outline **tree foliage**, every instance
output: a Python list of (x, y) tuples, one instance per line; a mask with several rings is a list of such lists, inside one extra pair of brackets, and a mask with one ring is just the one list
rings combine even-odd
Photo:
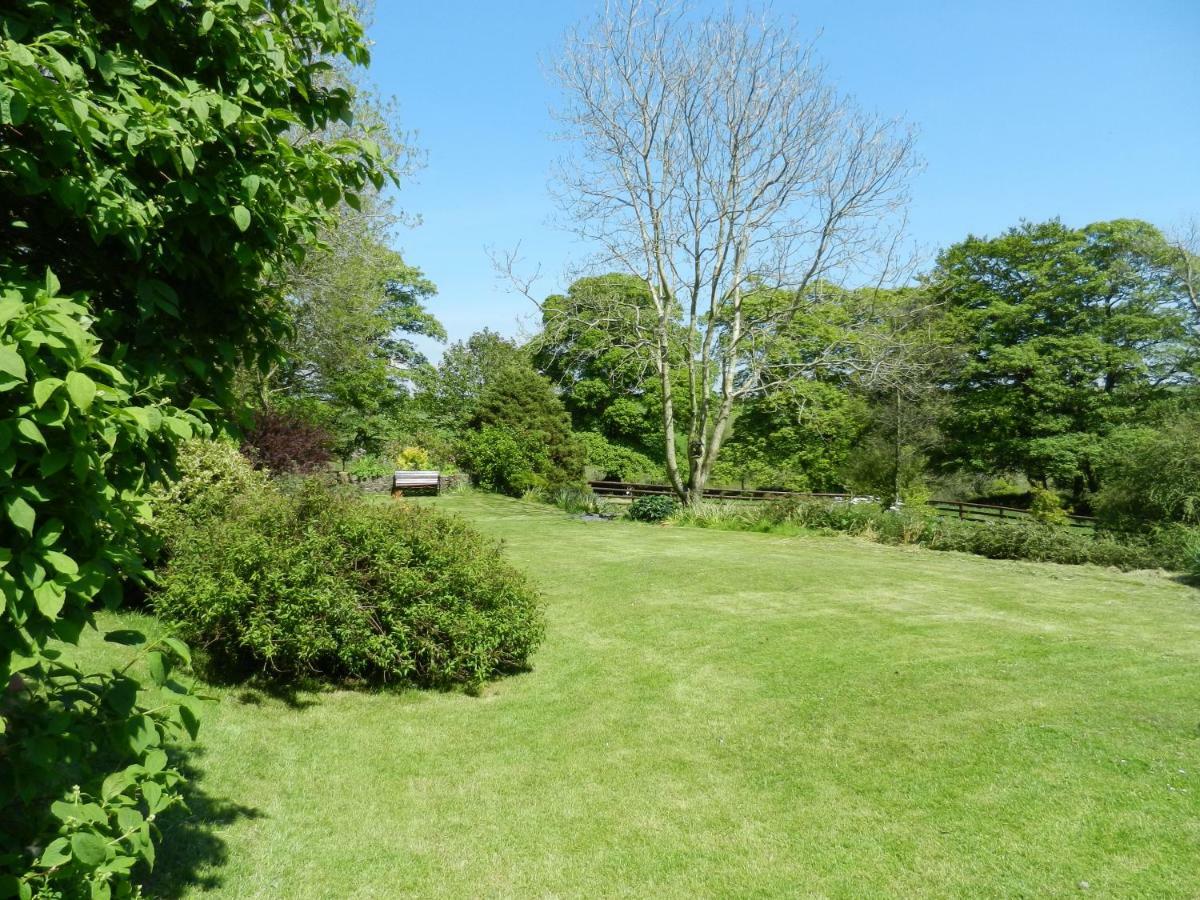
[(1099, 438), (1118, 425), (1131, 423), (1157, 399), (1165, 397), (1173, 385), (1188, 379), (1191, 362), (1182, 304), (1160, 234), (1151, 226), (1134, 220), (1117, 220), (1074, 230), (1056, 221), (1021, 225), (996, 238), (969, 238), (943, 252), (929, 280), (931, 289), (946, 302), (962, 353), (949, 372), (954, 408), (947, 422), (946, 460), (975, 470), (1019, 470), (1035, 480), (1055, 479), (1073, 486), (1076, 495), (1098, 486), (1092, 461)]
[(489, 329), (485, 329), (471, 335), (466, 341), (455, 342), (448, 346), (436, 368), (422, 379), (420, 403), (431, 420), (441, 426), (455, 430), (463, 428), (475, 417), (479, 401), (493, 380), (512, 367), (529, 367), (529, 361), (526, 352), (514, 342)]
[[(170, 676), (172, 661), (187, 660), (187, 648), (173, 637), (150, 645), (137, 633), (111, 632), (108, 639), (142, 646), (127, 667), (108, 673), (84, 673), (64, 663), (50, 642), (76, 640), (98, 603), (119, 603), (121, 580), (145, 578), (138, 537), (147, 531), (146, 491), (170, 463), (173, 443), (202, 427), (201, 414), (227, 403), (236, 367), (269, 365), (287, 325), (272, 280), (314, 240), (331, 207), (386, 178), (378, 147), (366, 139), (289, 143), (287, 131), (352, 117), (352, 94), (319, 82), (331, 55), (366, 62), (361, 27), (328, 0), (202, 4), (147, 0), (124, 3), (49, 0), (5, 6), (0, 15), (0, 319), (0, 590), (0, 684), (8, 689), (0, 706), (0, 876), (3, 890), (21, 896), (131, 896), (134, 865), (153, 862), (154, 816), (179, 799), (179, 772), (161, 746), (171, 738), (195, 732), (197, 721), (185, 688)], [(163, 688), (177, 699), (147, 704), (142, 687)]]
[(275, 299), (261, 289), (309, 245), (327, 219), (327, 209), (384, 180), (377, 144), (369, 140), (289, 142), (286, 134), (295, 127), (319, 128), (335, 120), (352, 118), (352, 95), (346, 88), (321, 86), (327, 57), (344, 55), (361, 64), (368, 59), (359, 26), (330, 2), (305, 0), (270, 6), (261, 0), (208, 6), (172, 2), (82, 3), (61, 1), (22, 5), (3, 15), (2, 83), (0, 192), (8, 199), (8, 213), (0, 223), (0, 240), (15, 265), (33, 274), (52, 269), (70, 292), (87, 291), (99, 338), (123, 346), (129, 371), (172, 384), (179, 395), (223, 392), (237, 364), (264, 365), (275, 356), (285, 322)]
[(1200, 418), (1194, 410), (1175, 412), (1165, 423), (1155, 426), (1132, 426), (1115, 429), (1103, 443), (1097, 455), (1097, 467), (1101, 485), (1095, 500), (1096, 514), (1108, 525), (1122, 530), (1142, 529), (1157, 523), (1178, 522), (1193, 524), (1200, 522)]
[(480, 396), (470, 423), (473, 428), (505, 432), (514, 438), (540, 485), (553, 487), (576, 483), (581, 479), (583, 466), (582, 452), (572, 433), (569, 417), (548, 380), (527, 365), (510, 365), (498, 372)]

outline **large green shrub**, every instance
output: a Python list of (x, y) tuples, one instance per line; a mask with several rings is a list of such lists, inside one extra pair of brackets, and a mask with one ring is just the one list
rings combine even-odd
[(153, 602), (159, 615), (212, 654), (216, 664), (235, 664), (277, 676), (317, 675), (332, 678), (357, 678), (375, 682), (400, 681), (429, 686), (476, 685), (495, 675), (523, 667), (543, 636), (540, 600), (526, 580), (502, 559), (498, 549), (459, 520), (427, 508), (372, 502), (308, 481), (297, 493), (269, 492), (248, 503), (235, 503), (227, 516), (198, 524), (177, 548)]
[(496, 427), (485, 427), (478, 431), (468, 432), (460, 441), (457, 457), (464, 470), (470, 474), (475, 484), (482, 489), (518, 496), (533, 488), (542, 486), (543, 481), (536, 473), (538, 458), (535, 447), (526, 448), (518, 438), (505, 429)]
[(583, 455), (571, 429), (570, 418), (548, 380), (524, 364), (514, 363), (497, 372), (482, 393), (469, 424), (479, 430), (498, 429), (507, 433), (516, 443), (535, 477), (538, 486), (555, 487), (581, 483), (583, 472)]
[(1200, 415), (1191, 411), (1177, 416), (1160, 428), (1140, 427), (1118, 429), (1104, 442), (1099, 462), (1103, 485), (1093, 501), (1096, 513), (1106, 525), (1128, 531), (1143, 530), (1156, 524), (1173, 522), (1200, 523)]
[(191, 525), (223, 516), (235, 502), (259, 496), (268, 489), (269, 480), (268, 473), (255, 467), (232, 440), (196, 438), (181, 443), (177, 451), (176, 470), (173, 476), (157, 485), (150, 495), (156, 534), (169, 549)]
[(662, 465), (641, 452), (610, 440), (598, 432), (587, 431), (576, 433), (575, 437), (583, 451), (586, 468), (599, 480), (612, 480), (628, 482), (658, 483), (665, 480), (665, 471)]

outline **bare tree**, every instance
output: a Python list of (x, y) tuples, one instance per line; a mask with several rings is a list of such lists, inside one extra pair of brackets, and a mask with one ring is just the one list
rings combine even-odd
[(1168, 235), (1167, 239), (1172, 251), (1172, 264), (1176, 272), (1181, 288), (1194, 316), (1200, 325), (1200, 220), (1192, 219), (1180, 228)]
[[(773, 347), (801, 306), (820, 301), (822, 283), (856, 277), (895, 249), (893, 221), (906, 202), (905, 182), (915, 165), (912, 133), (897, 123), (864, 113), (830, 87), (809, 46), (798, 41), (793, 30), (763, 17), (699, 16), (677, 3), (617, 0), (588, 27), (570, 32), (553, 70), (567, 99), (559, 115), (576, 150), (563, 164), (555, 183), (561, 206), (580, 236), (603, 249), (597, 266), (635, 274), (648, 284), (648, 299), (633, 307), (581, 310), (608, 323), (627, 347), (643, 355), (661, 390), (667, 468), (673, 488), (686, 501), (701, 497), (739, 399), (781, 387), (804, 374)], [(755, 293), (769, 290), (774, 302), (754, 303)], [(676, 439), (685, 440), (682, 461)]]

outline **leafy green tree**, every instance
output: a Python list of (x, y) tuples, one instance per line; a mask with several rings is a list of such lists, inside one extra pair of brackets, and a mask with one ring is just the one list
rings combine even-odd
[(430, 364), (411, 339), (417, 335), (444, 341), (444, 328), (424, 307), (437, 291), (433, 283), (388, 246), (389, 235), (384, 226), (390, 217), (382, 200), (372, 193), (361, 198), (358, 209), (342, 204), (333, 225), (322, 232), (321, 246), (290, 272), (286, 289), (292, 325), (283, 360), (261, 382), (257, 400), (264, 405), (285, 407), (294, 414), (307, 415), (335, 436), (335, 452), (344, 461), (358, 452), (378, 453), (397, 431), (396, 416), (409, 397), (411, 384)]
[(739, 409), (731, 438), (727, 441), (720, 461), (714, 469), (714, 481), (744, 488), (772, 488), (805, 491), (830, 492), (843, 490), (846, 468), (868, 422), (868, 404), (844, 385), (816, 380), (798, 382), (785, 394), (747, 400)]
[[(378, 147), (368, 140), (289, 142), (284, 135), (297, 124), (316, 129), (353, 113), (351, 92), (320, 84), (331, 55), (366, 63), (361, 27), (328, 0), (202, 4), (148, 0), (120, 3), (47, 0), (6, 6), (0, 12), (0, 346), (0, 683), (0, 891), (19, 896), (131, 897), (136, 862), (154, 860), (155, 816), (179, 800), (180, 773), (161, 746), (183, 732), (194, 734), (197, 720), (170, 668), (188, 649), (171, 637), (152, 644), (134, 632), (109, 632), (107, 640), (140, 645), (139, 657), (113, 673), (87, 673), (64, 663), (49, 642), (76, 640), (99, 603), (118, 604), (123, 580), (144, 578), (138, 540), (148, 531), (146, 491), (169, 465), (173, 443), (202, 427), (200, 413), (228, 404), (237, 367), (271, 365), (287, 326), (276, 285), (283, 268), (313, 241), (334, 205), (387, 178)], [(142, 669), (181, 702), (146, 704), (136, 672)]]
[(284, 367), (279, 376), (279, 389), (289, 394), (319, 396), (338, 406), (366, 410), (403, 391), (402, 381), (428, 362), (413, 344), (412, 335), (445, 340), (445, 330), (424, 306), (436, 293), (436, 287), (417, 269), (406, 264), (373, 223), (375, 214), (346, 209), (335, 226), (323, 234), (323, 247), (306, 258), (304, 265), (292, 275), (288, 288), (295, 333), (287, 343)]
[(453, 431), (462, 430), (476, 415), (480, 400), (494, 380), (512, 367), (529, 369), (528, 355), (516, 343), (487, 328), (471, 335), (465, 342), (456, 342), (448, 346), (435, 370), (419, 377), (418, 405), (423, 408), (431, 422)]
[(1053, 480), (1071, 489), (1077, 501), (1099, 485), (1092, 460), (1100, 438), (1114, 427), (1136, 421), (1140, 411), (1188, 377), (1189, 353), (1182, 297), (1165, 251), (1164, 239), (1151, 225), (1133, 220), (1115, 220), (1073, 230), (1057, 221), (1024, 224), (992, 239), (971, 237), (943, 252), (929, 280), (930, 289), (945, 305), (962, 352), (946, 372), (954, 407), (946, 422), (945, 462), (979, 471), (1018, 470), (1039, 481)]
[(1116, 429), (1105, 439), (1099, 450), (1096, 463), (1102, 486), (1095, 500), (1095, 512), (1106, 524), (1121, 529), (1138, 529), (1171, 522), (1200, 523), (1200, 415), (1193, 410), (1184, 408), (1159, 425), (1128, 426)]
[(652, 307), (649, 291), (644, 280), (620, 272), (575, 280), (564, 295), (551, 295), (540, 304), (544, 329), (531, 343), (534, 365), (562, 388), (562, 397), (577, 429), (596, 431), (646, 447), (661, 445), (659, 399), (647, 384), (649, 372), (644, 361), (626, 345), (625, 334), (636, 327), (632, 320), (639, 310), (648, 316)]
[(0, 222), (0, 240), (15, 265), (36, 274), (52, 268), (68, 292), (87, 290), (99, 338), (124, 349), (124, 365), (133, 373), (170, 384), (182, 400), (196, 393), (225, 395), (237, 364), (266, 365), (276, 356), (284, 322), (263, 284), (281, 276), (286, 260), (308, 245), (328, 219), (326, 210), (370, 185), (383, 185), (378, 145), (369, 140), (287, 142), (284, 136), (297, 124), (315, 127), (353, 116), (350, 90), (320, 86), (326, 56), (344, 55), (359, 63), (368, 58), (358, 25), (325, 0), (295, 0), (276, 8), (259, 0), (214, 7), (169, 2), (83, 3), (62, 1), (22, 5), (3, 15), (3, 93), (0, 121), (5, 127), (0, 184), (9, 211)]
[(570, 419), (549, 381), (528, 366), (511, 365), (498, 372), (480, 397), (469, 424), (476, 429), (500, 429), (512, 435), (530, 462), (533, 473), (549, 486), (574, 484), (581, 479), (583, 464), (582, 452), (572, 433)]

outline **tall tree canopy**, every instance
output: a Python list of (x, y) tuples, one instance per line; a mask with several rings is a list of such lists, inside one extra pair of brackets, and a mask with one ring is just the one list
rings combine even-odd
[(1136, 420), (1152, 402), (1193, 377), (1195, 347), (1188, 339), (1183, 296), (1163, 236), (1149, 224), (1133, 220), (1118, 220), (1072, 229), (1057, 221), (1023, 224), (995, 238), (970, 238), (942, 252), (928, 286), (946, 305), (954, 335), (963, 351), (946, 375), (955, 406), (946, 423), (945, 461), (978, 471), (1016, 469), (1035, 479), (1055, 478), (1073, 486), (1077, 495), (1097, 486), (1091, 460), (1097, 438), (1115, 426)]
[(628, 274), (614, 273), (581, 279), (572, 283), (565, 294), (548, 297), (541, 305), (544, 329), (531, 343), (534, 364), (561, 387), (561, 397), (577, 429), (599, 433), (618, 444), (662, 458), (661, 391), (650, 376), (646, 356), (628, 343), (625, 335), (638, 327), (626, 317), (653, 314), (650, 293), (644, 281)]
[(529, 367), (527, 352), (514, 342), (491, 330), (485, 329), (471, 335), (466, 341), (454, 342), (448, 346), (435, 370), (423, 376), (419, 401), (433, 422), (443, 427), (453, 429), (465, 427), (474, 417), (481, 397), (496, 377), (511, 367)]

